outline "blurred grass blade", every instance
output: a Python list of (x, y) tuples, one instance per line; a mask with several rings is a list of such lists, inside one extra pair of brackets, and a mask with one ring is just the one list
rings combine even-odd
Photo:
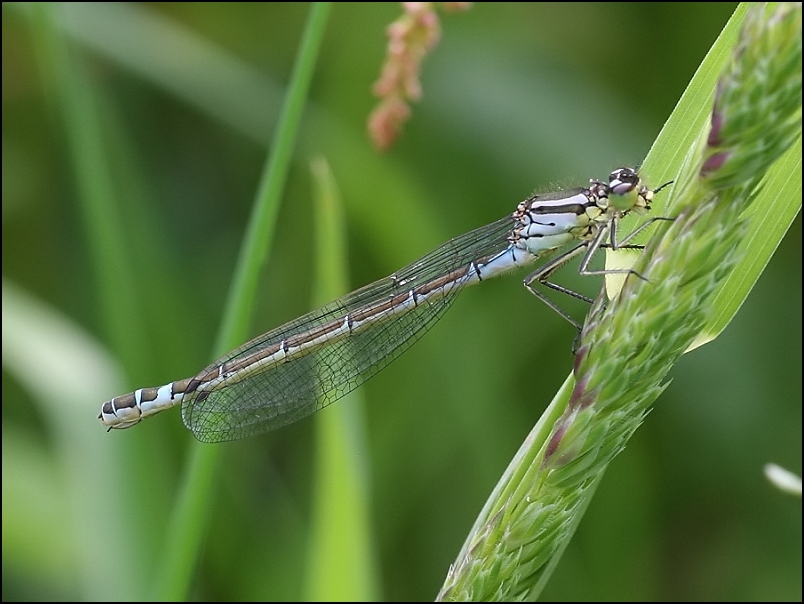
[[(270, 250), (278, 210), (312, 77), (331, 5), (327, 3), (314, 3), (311, 7), (306, 27), (302, 38), (275, 137), (265, 164), (252, 213), (238, 259), (214, 353), (216, 357), (233, 348), (246, 339), (255, 299), (259, 272)], [(159, 592), (160, 599), (171, 600), (182, 599), (188, 593), (192, 574), (208, 520), (216, 464), (222, 449), (216, 447), (196, 445), (192, 449), (188, 470), (169, 527), (163, 574)]]
[[(368, 458), (362, 390), (358, 389), (343, 397), (337, 405), (333, 405), (316, 414), (316, 456), (311, 535), (305, 584), (305, 601), (377, 601), (379, 596), (377, 570), (373, 561), (372, 535), (369, 499), (369, 469), (364, 461)], [(346, 225), (337, 185), (326, 161), (322, 158), (312, 162), (312, 172), (314, 181), (316, 261), (315, 289), (311, 307), (315, 308), (350, 291), (347, 264)]]
[[(129, 366), (140, 367), (147, 364), (145, 358), (148, 347), (141, 330), (135, 328), (143, 322), (134, 319), (140, 316), (140, 309), (132, 292), (134, 283), (131, 258), (121, 241), (125, 241), (123, 223), (115, 202), (117, 198), (109, 159), (110, 155), (103, 140), (102, 106), (82, 61), (75, 48), (64, 39), (58, 26), (64, 5), (34, 2), (32, 14), (40, 66), (44, 80), (55, 82), (56, 101), (65, 130), (72, 170), (76, 182), (80, 212), (85, 237), (91, 251), (89, 255), (98, 286), (99, 312), (104, 331), (113, 348)], [(128, 317), (122, 322), (119, 317)]]
[(25, 386), (39, 410), (30, 409), (29, 413), (44, 419), (49, 439), (34, 438), (31, 432), (11, 432), (3, 437), (3, 556), (32, 560), (40, 574), (61, 577), (67, 589), (77, 588), (79, 596), (89, 601), (110, 599), (137, 600), (146, 596), (146, 587), (134, 574), (123, 575), (110, 585), (103, 570), (96, 565), (98, 560), (110, 561), (145, 555), (147, 531), (135, 531), (126, 523), (119, 522), (121, 510), (127, 510), (136, 497), (131, 491), (133, 485), (117, 480), (118, 468), (126, 466), (128, 450), (113, 443), (88, 414), (88, 401), (100, 400), (104, 393), (121, 385), (120, 371), (98, 343), (70, 319), (4, 278), (2, 285), (2, 342), (4, 371)]

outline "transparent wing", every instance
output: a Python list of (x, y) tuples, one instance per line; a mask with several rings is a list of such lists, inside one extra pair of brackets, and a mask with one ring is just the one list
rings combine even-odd
[[(401, 313), (392, 313), (349, 335), (326, 342), (301, 356), (293, 356), (270, 369), (229, 384), (225, 381), (211, 392), (193, 392), (186, 396), (182, 405), (182, 420), (200, 441), (217, 442), (238, 439), (276, 429), (299, 420), (332, 403), (364, 382), (406, 350), (437, 321), (454, 300), (463, 285), (447, 288), (442, 297), (426, 301)], [(221, 358), (199, 374), (198, 380), (224, 364), (246, 358), (261, 350), (320, 326), (346, 319), (346, 315), (404, 294), (412, 289), (467, 266), (473, 261), (500, 253), (509, 247), (508, 237), (515, 225), (513, 218), (507, 217), (451, 240), (427, 255), (391, 276), (368, 285), (263, 335), (256, 338)]]

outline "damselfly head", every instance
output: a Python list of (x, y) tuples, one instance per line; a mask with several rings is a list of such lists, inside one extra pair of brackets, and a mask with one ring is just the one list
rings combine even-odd
[(610, 173), (609, 182), (607, 186), (607, 196), (610, 207), (624, 214), (632, 210), (639, 210), (647, 207), (649, 200), (645, 195), (648, 191), (642, 184), (641, 180), (635, 170), (630, 168), (620, 168)]
[(636, 171), (630, 168), (620, 168), (611, 172), (609, 179), (609, 188), (610, 192), (616, 195), (626, 195), (638, 187), (640, 183), (640, 179)]
[(643, 183), (636, 170), (629, 168), (620, 168), (610, 173), (608, 187), (608, 195), (611, 206), (624, 213), (632, 210), (641, 211), (650, 210), (650, 205), (656, 194), (674, 181), (668, 181), (652, 191)]

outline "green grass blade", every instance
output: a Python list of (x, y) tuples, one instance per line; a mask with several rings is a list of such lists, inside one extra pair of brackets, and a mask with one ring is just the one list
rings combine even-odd
[[(253, 210), (236, 268), (215, 350), (216, 357), (246, 339), (248, 323), (252, 314), (259, 271), (270, 248), (278, 209), (312, 76), (330, 8), (329, 3), (317, 3), (312, 6), (274, 141), (259, 186)], [(219, 448), (196, 445), (192, 450), (189, 466), (169, 528), (165, 561), (158, 599), (175, 600), (187, 595), (211, 505), (215, 468), (221, 453)]]
[[(309, 601), (376, 601), (378, 597), (378, 579), (373, 561), (373, 553), (369, 498), (369, 474), (365, 461), (368, 457), (362, 390), (357, 390), (316, 415), (316, 444), (314, 490), (312, 509), (312, 524), (305, 584), (305, 599)], [(313, 162), (312, 169), (315, 185), (316, 288), (311, 307), (317, 307), (350, 291), (347, 267), (346, 224), (337, 186), (326, 162), (321, 158)]]

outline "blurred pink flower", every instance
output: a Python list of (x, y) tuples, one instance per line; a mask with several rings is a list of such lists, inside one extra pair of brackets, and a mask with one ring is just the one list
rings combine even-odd
[(408, 101), (418, 101), (423, 95), (419, 76), (422, 61), (426, 55), (437, 43), (440, 37), (440, 24), (436, 9), (439, 4), (447, 12), (469, 9), (470, 2), (402, 2), (404, 14), (387, 28), (388, 43), (386, 59), (380, 76), (373, 86), (373, 92), (381, 100), (368, 118), (368, 130), (375, 145), (382, 150), (390, 146), (400, 133), (402, 125), (412, 114)]

